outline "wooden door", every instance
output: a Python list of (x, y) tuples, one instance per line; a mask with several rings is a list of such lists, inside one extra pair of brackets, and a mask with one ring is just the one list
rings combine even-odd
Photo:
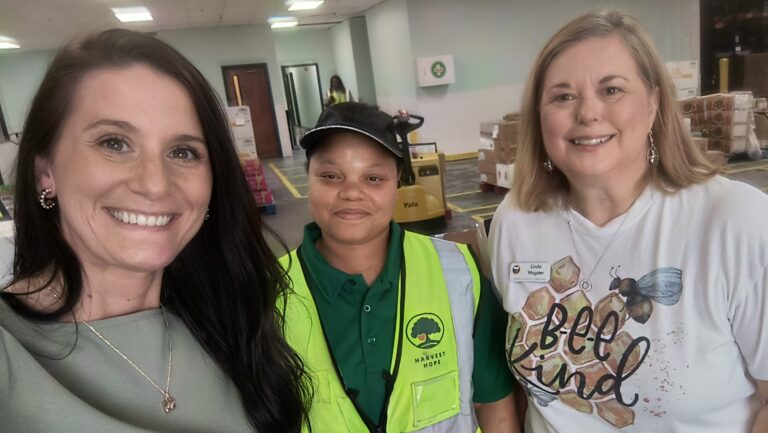
[(267, 64), (256, 64), (227, 66), (221, 67), (224, 77), (227, 102), (228, 106), (245, 105), (250, 108), (251, 117), (258, 156), (262, 159), (282, 156), (269, 78)]

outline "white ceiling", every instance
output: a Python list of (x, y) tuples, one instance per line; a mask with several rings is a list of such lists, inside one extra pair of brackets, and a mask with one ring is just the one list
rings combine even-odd
[[(282, 0), (64, 0), (54, 1), (32, 0), (0, 0), (0, 35), (15, 39), (21, 44), (21, 50), (8, 50), (13, 52), (55, 48), (76, 34), (113, 27), (122, 27), (148, 32), (189, 28), (251, 24), (265, 24), (270, 16), (296, 16), (299, 20), (299, 28), (306, 26), (330, 26), (347, 18), (360, 15), (383, 0), (326, 0), (317, 10), (288, 12), (287, 7)], [(110, 7), (146, 6), (154, 18), (154, 22), (123, 24), (116, 20)]]

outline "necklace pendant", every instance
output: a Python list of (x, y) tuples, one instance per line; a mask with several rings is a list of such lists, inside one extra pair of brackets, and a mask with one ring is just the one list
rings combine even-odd
[(585, 291), (590, 291), (592, 287), (592, 283), (588, 280), (582, 280), (580, 284), (581, 289)]
[(167, 393), (165, 399), (162, 400), (163, 409), (166, 414), (172, 411), (176, 408), (176, 402), (175, 397)]

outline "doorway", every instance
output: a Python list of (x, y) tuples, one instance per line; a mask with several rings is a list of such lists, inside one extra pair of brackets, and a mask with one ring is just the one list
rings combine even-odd
[(225, 90), (228, 106), (244, 105), (249, 107), (254, 133), (254, 139), (259, 159), (281, 157), (282, 153), (279, 138), (273, 100), (268, 72), (267, 63), (226, 66), (222, 67), (225, 85)]
[(288, 103), (288, 118), (293, 148), (298, 147), (298, 138), (307, 130), (314, 126), (323, 109), (321, 88), (318, 63), (281, 66), (284, 88)]

